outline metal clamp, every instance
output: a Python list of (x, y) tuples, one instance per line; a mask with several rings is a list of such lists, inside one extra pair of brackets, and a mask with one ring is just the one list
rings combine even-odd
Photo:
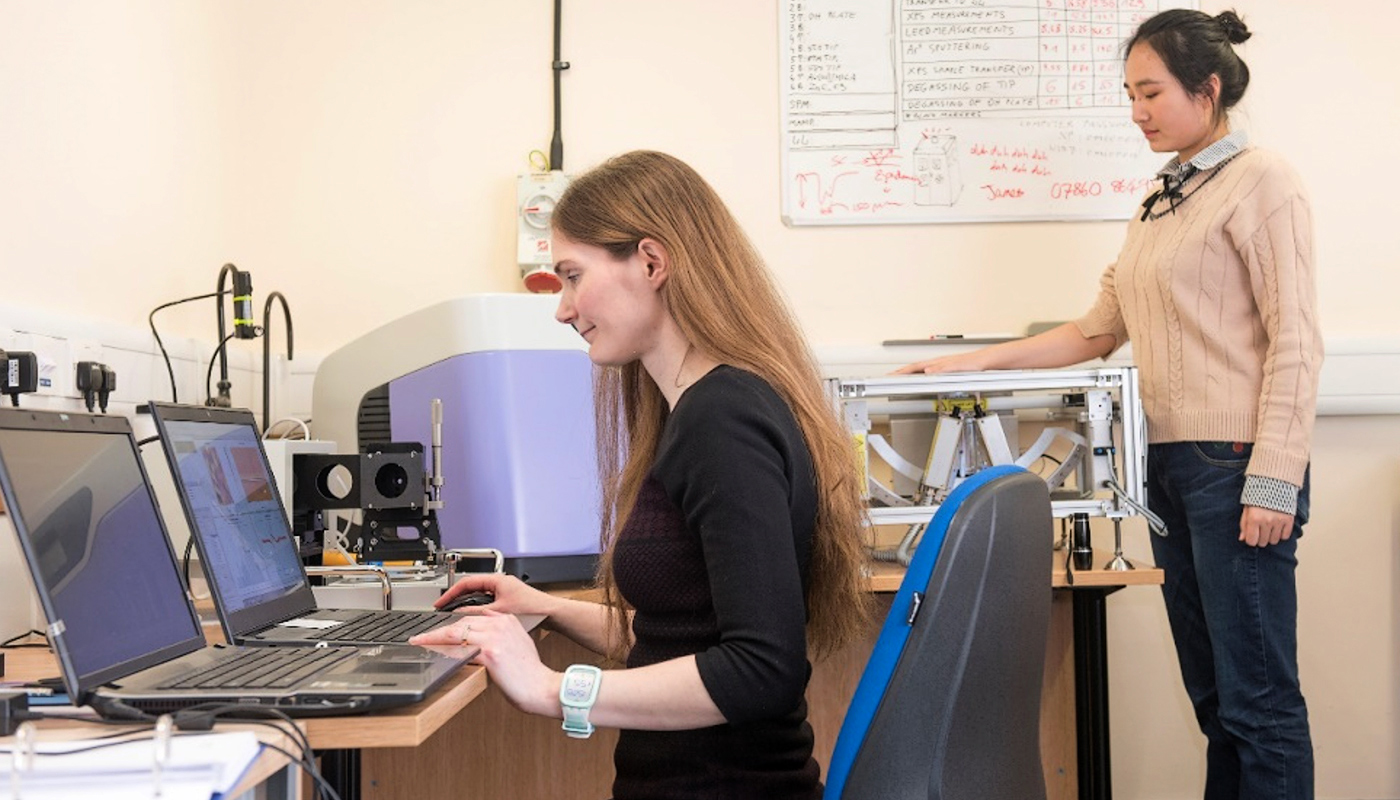
[(305, 571), (308, 576), (330, 576), (371, 575), (377, 577), (381, 585), (383, 610), (392, 610), (392, 586), (388, 572), (383, 566), (371, 564), (361, 565), (323, 566), (306, 566)]
[(455, 575), (459, 573), (458, 563), (464, 559), (487, 558), (493, 558), (492, 573), (502, 573), (504, 569), (504, 557), (501, 550), (494, 548), (453, 548), (442, 551), (441, 560), (447, 565), (449, 573)]

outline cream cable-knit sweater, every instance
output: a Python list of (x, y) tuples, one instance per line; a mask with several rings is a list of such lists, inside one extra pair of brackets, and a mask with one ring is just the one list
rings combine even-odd
[(1120, 344), (1132, 340), (1151, 442), (1234, 441), (1255, 443), (1247, 474), (1278, 479), (1300, 487), (1309, 458), (1323, 348), (1316, 311), (1315, 262), (1310, 205), (1298, 176), (1278, 155), (1250, 147), (1220, 167), (1220, 175), (1209, 169), (1187, 180), (1177, 211), (1149, 221), (1133, 218), (1117, 261), (1102, 274), (1100, 295), (1088, 313), (1074, 322), (1086, 337), (1112, 333)]

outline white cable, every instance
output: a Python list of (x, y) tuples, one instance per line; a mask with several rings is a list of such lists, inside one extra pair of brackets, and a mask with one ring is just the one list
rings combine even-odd
[(294, 422), (298, 424), (302, 430), (304, 439), (311, 440), (311, 433), (308, 426), (305, 421), (292, 417), (285, 417), (277, 420), (267, 427), (266, 431), (263, 438), (268, 440), (270, 432), (278, 425), (285, 422)]

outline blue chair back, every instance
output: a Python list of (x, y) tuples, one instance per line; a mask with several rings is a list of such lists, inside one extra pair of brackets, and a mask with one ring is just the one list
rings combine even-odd
[(1049, 494), (1044, 481), (1018, 466), (983, 469), (960, 484), (937, 510), (918, 545), (844, 719), (828, 771), (824, 800), (962, 800), (969, 798), (1044, 800), (1045, 788), (1039, 745), (1040, 700), (1050, 615), (1053, 526)]

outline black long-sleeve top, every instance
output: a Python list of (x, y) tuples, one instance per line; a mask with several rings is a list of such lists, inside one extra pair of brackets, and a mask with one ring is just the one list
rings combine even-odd
[(722, 364), (687, 389), (666, 421), (655, 463), (621, 532), (614, 553), (614, 572), (621, 595), (634, 607), (634, 643), (626, 666), (639, 667), (694, 653), (703, 683), (727, 722), (718, 726), (675, 732), (622, 731), (615, 754), (615, 799), (702, 798), (820, 798), (821, 789), (804, 694), (810, 674), (805, 634), (805, 589), (816, 510), (815, 484), (809, 451), (789, 407), (765, 381), (745, 371)]

